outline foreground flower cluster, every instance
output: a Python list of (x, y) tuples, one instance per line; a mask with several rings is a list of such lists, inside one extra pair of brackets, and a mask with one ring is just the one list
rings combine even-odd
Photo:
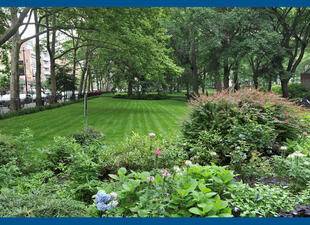
[[(114, 192), (113, 192), (109, 194), (105, 194), (107, 193), (103, 190), (101, 190), (96, 194), (96, 198), (95, 198), (97, 205), (98, 210), (100, 211), (104, 211), (108, 210), (113, 209), (118, 205), (118, 202), (116, 201), (117, 197), (117, 194)], [(110, 201), (111, 200), (113, 201)]]

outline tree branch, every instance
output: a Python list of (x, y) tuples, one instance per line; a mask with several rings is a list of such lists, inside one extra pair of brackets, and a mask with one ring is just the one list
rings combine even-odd
[(18, 30), (25, 17), (26, 17), (31, 8), (29, 7), (25, 8), (24, 8), (19, 17), (16, 23), (11, 25), (11, 26), (0, 38), (0, 46), (1, 46), (13, 36)]

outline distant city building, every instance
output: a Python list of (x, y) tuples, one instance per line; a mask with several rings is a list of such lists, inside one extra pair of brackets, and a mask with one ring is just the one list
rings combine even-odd
[[(34, 47), (34, 46), (31, 40), (27, 42), (22, 44), (21, 48), (20, 49), (19, 60), (24, 64), (27, 80), (27, 84), (28, 92), (32, 93), (35, 92), (36, 62), (36, 57)], [(48, 52), (41, 52), (41, 83), (45, 82), (50, 75), (50, 58)], [(21, 74), (20, 79), (20, 89), (22, 93), (26, 92), (25, 80), (25, 76)]]

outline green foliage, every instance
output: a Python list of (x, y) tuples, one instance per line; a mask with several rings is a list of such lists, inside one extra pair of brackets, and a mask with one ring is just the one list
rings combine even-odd
[[(301, 97), (302, 98), (310, 99), (310, 91), (305, 87), (299, 83), (291, 83), (293, 84), (288, 84), (288, 97), (291, 99), (296, 99), (296, 101), (300, 101)], [(278, 94), (282, 94), (282, 90), (280, 85), (276, 85), (272, 86), (272, 91), (278, 93)]]
[[(5, 114), (0, 114), (0, 120), (14, 117), (19, 116), (25, 115), (47, 110), (52, 109), (58, 108), (63, 106), (70, 105), (76, 103), (85, 101), (83, 99), (79, 99), (79, 100), (70, 101), (58, 103), (45, 105), (43, 106), (39, 106), (22, 109), (13, 112), (3, 113)], [(96, 98), (95, 96), (87, 99), (90, 100)]]
[(16, 158), (17, 156), (17, 154), (15, 146), (14, 139), (13, 138), (6, 135), (0, 134), (0, 165), (3, 165), (9, 163), (12, 158)]
[(242, 217), (269, 217), (278, 215), (282, 210), (292, 210), (295, 205), (299, 203), (296, 202), (296, 198), (289, 190), (274, 186), (272, 186), (257, 184), (253, 188), (246, 184), (238, 183), (237, 182), (236, 189), (233, 193), (230, 203), (232, 206), (240, 208)]
[[(122, 143), (105, 148), (101, 155), (99, 160), (102, 162), (101, 174), (105, 176), (109, 173), (117, 171), (120, 167), (124, 167), (130, 170), (151, 170), (154, 168), (170, 168), (176, 165), (180, 164), (185, 160), (187, 156), (185, 152), (176, 144), (176, 140), (178, 140), (178, 137), (173, 135), (166, 137), (161, 136), (157, 135), (154, 139), (147, 136), (142, 136), (138, 134), (133, 132), (131, 136)], [(162, 152), (157, 157), (154, 152), (154, 151), (158, 149)]]
[(101, 141), (101, 142), (106, 139), (105, 138), (104, 134), (92, 127), (89, 127), (86, 134), (84, 131), (82, 131), (76, 132), (68, 136), (69, 138), (71, 137), (75, 139), (75, 141), (81, 145), (87, 145), (91, 144), (96, 141)]
[(252, 152), (256, 151), (262, 156), (268, 156), (281, 153), (277, 150), (286, 139), (292, 139), (298, 137), (304, 127), (303, 121), (302, 112), (297, 106), (292, 106), (290, 102), (281, 99), (277, 96), (270, 93), (265, 93), (249, 89), (245, 89), (241, 91), (229, 94), (224, 92), (210, 97), (201, 97), (196, 101), (192, 101), (193, 110), (190, 116), (190, 120), (184, 122), (183, 131), (185, 142), (185, 147), (189, 152), (191, 157), (201, 163), (206, 163), (214, 161), (223, 164), (231, 163), (237, 169), (241, 167), (241, 163), (248, 162), (252, 156)]
[(69, 198), (59, 198), (48, 190), (41, 189), (38, 189), (23, 195), (19, 194), (13, 189), (4, 189), (0, 190), (0, 216), (3, 217), (81, 217), (85, 216), (86, 212), (86, 207), (82, 202), (73, 200)]
[(309, 181), (310, 177), (310, 157), (305, 155), (304, 157), (292, 157), (284, 158), (277, 156), (273, 157), (273, 169), (278, 177), (282, 177), (287, 180), (288, 180), (290, 187), (295, 190), (300, 191), (304, 189)]
[(90, 200), (95, 191), (95, 186), (98, 185), (101, 165), (100, 156), (104, 150), (104, 146), (100, 141), (87, 145), (81, 145), (77, 143), (74, 139), (70, 139), (62, 137), (56, 137), (51, 145), (41, 149), (41, 156), (44, 160), (45, 167), (52, 170), (62, 178), (62, 179), (69, 180), (68, 185), (71, 192), (75, 199), (82, 200), (86, 202)]
[[(158, 171), (148, 172), (145, 171), (140, 173), (132, 172), (126, 175), (127, 171), (124, 167), (118, 170), (118, 175), (110, 174), (110, 177), (116, 181), (109, 183), (105, 183), (103, 187), (107, 193), (116, 192), (118, 196), (117, 199), (118, 204), (114, 210), (104, 211), (103, 216), (141, 217), (160, 217), (164, 216), (181, 217), (191, 217), (195, 216), (212, 217), (231, 217), (231, 213), (227, 202), (221, 199), (227, 189), (231, 190), (233, 181), (233, 176), (232, 172), (216, 166), (208, 166), (190, 165), (183, 168), (177, 168), (173, 173), (163, 168), (159, 173)], [(90, 212), (96, 212), (93, 208)]]
[(142, 94), (137, 93), (137, 94), (130, 95), (124, 94), (116, 94), (112, 97), (117, 98), (133, 99), (142, 100), (156, 100), (167, 99), (168, 97), (167, 95), (163, 94), (156, 94), (152, 93)]

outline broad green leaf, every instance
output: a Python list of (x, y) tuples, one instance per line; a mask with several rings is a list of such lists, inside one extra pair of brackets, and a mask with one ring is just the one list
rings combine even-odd
[(194, 214), (202, 216), (203, 214), (203, 212), (199, 209), (195, 207), (191, 208), (190, 207), (189, 211)]

